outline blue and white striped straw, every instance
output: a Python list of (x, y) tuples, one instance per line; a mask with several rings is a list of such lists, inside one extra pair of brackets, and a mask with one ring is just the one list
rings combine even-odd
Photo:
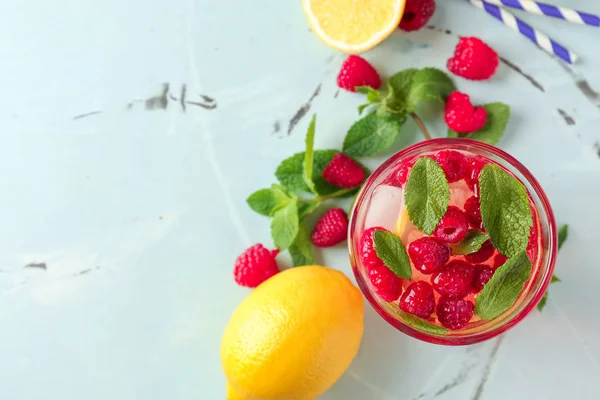
[(568, 8), (557, 6), (531, 0), (485, 0), (486, 3), (523, 10), (532, 14), (543, 15), (558, 18), (567, 21), (575, 23), (599, 27), (600, 25), (600, 16), (595, 15)]
[(532, 27), (528, 24), (507, 11), (495, 5), (490, 4), (480, 0), (469, 0), (472, 4), (484, 10), (499, 20), (512, 29), (521, 33), (535, 43), (544, 50), (549, 53), (557, 56), (566, 62), (572, 64), (577, 60), (578, 56), (542, 32)]

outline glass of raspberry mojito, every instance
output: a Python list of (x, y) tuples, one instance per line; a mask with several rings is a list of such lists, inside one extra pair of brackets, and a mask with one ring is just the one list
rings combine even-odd
[(391, 157), (370, 176), (358, 195), (350, 219), (349, 243), (350, 257), (355, 276), (362, 291), (375, 310), (389, 323), (406, 334), (425, 341), (447, 345), (462, 345), (475, 343), (492, 338), (512, 327), (526, 316), (542, 298), (551, 280), (557, 251), (557, 231), (550, 203), (539, 184), (526, 168), (510, 155), (490, 145), (466, 139), (433, 139), (410, 146)]

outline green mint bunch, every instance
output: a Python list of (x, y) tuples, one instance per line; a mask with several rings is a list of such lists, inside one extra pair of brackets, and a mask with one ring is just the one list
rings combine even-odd
[[(356, 193), (359, 187), (351, 188), (340, 188), (326, 182), (322, 172), (340, 150), (314, 150), (314, 143), (316, 124), (316, 116), (312, 117), (306, 136), (306, 147), (304, 152), (298, 153), (282, 161), (276, 170), (275, 175), (279, 183), (273, 185), (269, 188), (261, 189), (253, 193), (248, 197), (247, 202), (252, 210), (271, 219), (271, 236), (276, 247), (281, 251), (288, 250), (294, 266), (315, 264), (314, 249), (306, 222), (306, 218), (325, 202), (331, 199), (351, 196)], [(366, 177), (371, 173), (363, 167)]]

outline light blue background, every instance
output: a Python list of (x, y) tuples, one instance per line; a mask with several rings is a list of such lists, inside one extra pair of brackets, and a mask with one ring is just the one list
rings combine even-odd
[[(233, 258), (253, 242), (270, 243), (267, 220), (251, 212), (244, 203), (248, 194), (275, 181), (272, 174), (281, 159), (301, 150), (310, 114), (318, 112), (317, 148), (339, 148), (362, 97), (344, 92), (336, 96), (335, 77), (344, 56), (324, 46), (309, 30), (299, 1), (115, 0), (8, 0), (0, 4), (0, 121), (2, 129), (0, 148), (0, 398), (13, 400), (66, 399), (224, 400), (224, 380), (219, 361), (219, 339), (231, 312), (248, 292), (232, 282)], [(542, 91), (504, 63), (492, 80), (478, 83), (457, 79), (458, 86), (477, 103), (502, 101), (511, 105), (513, 114), (501, 146), (528, 166), (546, 190), (560, 223), (570, 223), (570, 238), (560, 254), (556, 272), (564, 281), (552, 286), (550, 300), (542, 315), (536, 312), (502, 338), (471, 347), (447, 348), (425, 344), (404, 336), (387, 325), (366, 304), (366, 329), (359, 355), (341, 380), (322, 398), (328, 400), (414, 400), (600, 399), (600, 338), (598, 240), (600, 185), (600, 56), (600, 30), (535, 16), (524, 17), (580, 55), (581, 63), (569, 69), (502, 24), (462, 0), (444, 0), (431, 22), (436, 27), (411, 34), (396, 34), (366, 56), (385, 76), (407, 67), (444, 66), (460, 35), (478, 35), (543, 87)], [(206, 103), (199, 94), (214, 98), (218, 107), (212, 111), (189, 103), (185, 113), (177, 100), (168, 99), (168, 108), (145, 111), (144, 100), (160, 94), (163, 83), (169, 83), (172, 95), (179, 100), (181, 85), (187, 84), (187, 100)], [(322, 262), (351, 274), (344, 247), (320, 252)], [(306, 115), (288, 135), (288, 122), (322, 84)], [(407, 124), (395, 148), (420, 140), (414, 125)], [(564, 0), (566, 4), (600, 14), (600, 2)], [(427, 122), (436, 137), (445, 134), (441, 123)], [(576, 82), (586, 79), (597, 94), (583, 92)], [(46, 263), (47, 269), (23, 267), (31, 263)], [(386, 156), (365, 161), (375, 168)], [(570, 126), (558, 110), (575, 120)]]

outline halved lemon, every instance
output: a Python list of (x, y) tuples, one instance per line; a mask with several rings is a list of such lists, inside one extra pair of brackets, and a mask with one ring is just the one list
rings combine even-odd
[(369, 50), (379, 44), (397, 28), (403, 13), (406, 0), (303, 0), (304, 10), (313, 32), (325, 43), (329, 46), (345, 53), (358, 53)]

